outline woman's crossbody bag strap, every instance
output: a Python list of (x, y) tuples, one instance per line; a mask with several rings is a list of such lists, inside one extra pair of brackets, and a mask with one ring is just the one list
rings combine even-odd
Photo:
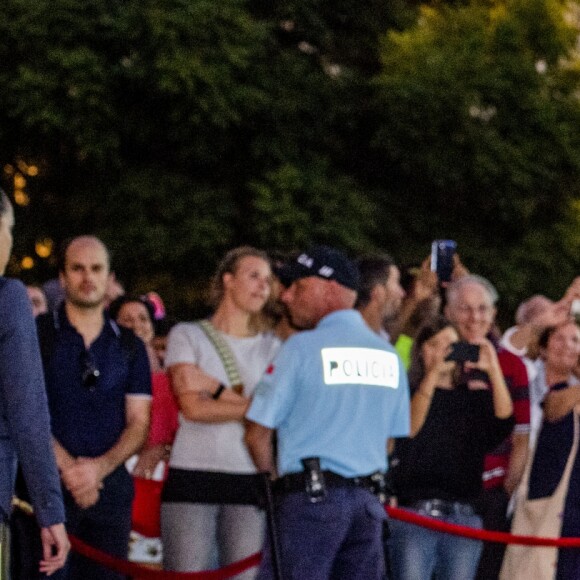
[(237, 391), (236, 387), (241, 388), (242, 382), (235, 357), (229, 345), (209, 320), (205, 319), (197, 322), (197, 323), (206, 335), (218, 354), (226, 372), (231, 386)]

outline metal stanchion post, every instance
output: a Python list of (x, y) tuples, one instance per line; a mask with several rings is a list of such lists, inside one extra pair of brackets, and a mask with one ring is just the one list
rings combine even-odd
[(274, 501), (273, 497), (270, 477), (270, 473), (262, 473), (265, 494), (268, 531), (271, 550), (271, 554), (274, 577), (277, 580), (283, 580), (281, 561), (281, 552), (279, 543), (276, 523)]

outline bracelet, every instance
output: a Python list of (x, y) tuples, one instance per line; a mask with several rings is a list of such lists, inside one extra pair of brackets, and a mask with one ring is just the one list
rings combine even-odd
[(214, 400), (218, 400), (222, 393), (225, 389), (226, 388), (223, 383), (220, 383), (217, 389), (213, 395), (212, 394), (212, 399)]

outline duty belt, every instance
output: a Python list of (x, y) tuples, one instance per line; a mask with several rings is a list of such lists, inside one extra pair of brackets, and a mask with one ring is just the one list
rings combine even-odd
[(450, 501), (438, 499), (431, 499), (427, 500), (419, 500), (405, 506), (434, 518), (447, 517), (454, 515), (472, 516), (476, 513), (472, 505), (466, 503)]
[[(384, 479), (384, 473), (378, 472), (365, 476), (360, 476), (351, 478), (347, 478), (328, 470), (323, 470), (322, 472), (327, 487), (359, 487), (364, 488), (376, 494), (379, 479)], [(273, 485), (274, 491), (278, 493), (290, 493), (294, 492), (305, 491), (305, 476), (304, 472), (297, 472), (287, 474), (276, 480)]]

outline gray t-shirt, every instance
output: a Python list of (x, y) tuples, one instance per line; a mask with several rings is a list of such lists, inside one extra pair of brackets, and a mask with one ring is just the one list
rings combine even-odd
[[(170, 466), (175, 468), (236, 473), (255, 473), (256, 469), (243, 440), (244, 430), (241, 421), (232, 421), (216, 423), (204, 423), (187, 420), (180, 412), (179, 417), (179, 426), (172, 449)], [(169, 336), (166, 357), (166, 367), (181, 363), (195, 364), (202, 370), (228, 387), (229, 381), (225, 369), (217, 352), (202, 329), (196, 323), (180, 323), (172, 329)], [(236, 360), (238, 370), (244, 386), (244, 394), (249, 397), (281, 345), (280, 340), (271, 333), (261, 333), (251, 337), (240, 338), (220, 333), (229, 346)]]

